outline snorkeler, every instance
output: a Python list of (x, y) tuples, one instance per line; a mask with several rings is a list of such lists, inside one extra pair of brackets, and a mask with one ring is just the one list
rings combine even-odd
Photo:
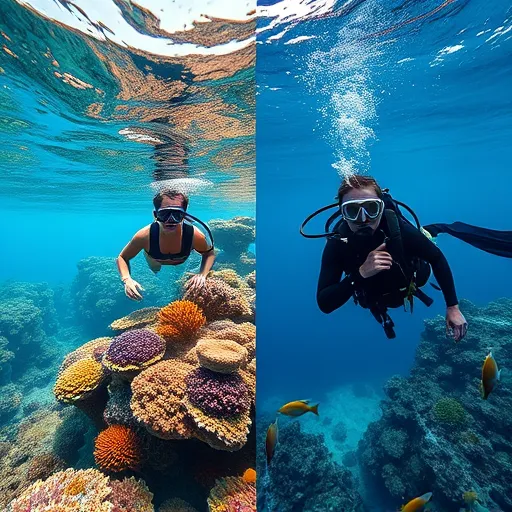
[[(162, 265), (178, 265), (185, 262), (193, 249), (202, 255), (202, 260), (199, 273), (191, 278), (186, 284), (189, 289), (204, 287), (207, 275), (213, 265), (215, 258), (213, 240), (208, 226), (186, 212), (189, 201), (187, 196), (180, 192), (168, 189), (160, 192), (153, 198), (155, 222), (139, 230), (132, 239), (123, 249), (117, 259), (118, 270), (125, 288), (125, 293), (131, 300), (143, 300), (140, 291), (144, 290), (140, 284), (131, 277), (129, 262), (143, 249), (148, 265), (155, 274), (160, 270)], [(208, 244), (206, 237), (202, 232), (191, 224), (183, 221), (190, 219), (200, 222), (205, 228), (212, 240), (212, 245)]]
[[(452, 274), (446, 258), (432, 240), (440, 233), (446, 233), (490, 254), (512, 258), (512, 231), (498, 231), (458, 222), (450, 224), (431, 224), (422, 227), (415, 213), (406, 205), (392, 198), (387, 189), (382, 190), (373, 178), (354, 174), (343, 181), (338, 191), (337, 202), (322, 208), (307, 217), (301, 226), (300, 233), (307, 238), (328, 238), (323, 254), (317, 290), (317, 303), (323, 312), (330, 313), (340, 307), (353, 297), (356, 304), (368, 309), (382, 326), (388, 338), (395, 338), (394, 324), (386, 309), (403, 306), (412, 312), (415, 296), (428, 307), (434, 301), (420, 289), (427, 283), (432, 270), (440, 288), (431, 283), (432, 287), (442, 290), (446, 304), (446, 322), (447, 334), (452, 334), (455, 340), (460, 341), (467, 333), (467, 323), (459, 308)], [(303, 228), (314, 216), (335, 207), (337, 211), (326, 221), (324, 234), (305, 234)], [(403, 215), (399, 206), (405, 207), (414, 218), (416, 226)], [(340, 217), (332, 229), (331, 225)]]

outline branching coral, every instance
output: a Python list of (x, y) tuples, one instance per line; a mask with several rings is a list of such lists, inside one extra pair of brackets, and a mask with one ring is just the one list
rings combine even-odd
[(113, 330), (122, 331), (137, 328), (141, 328), (150, 324), (157, 320), (160, 308), (156, 307), (150, 307), (146, 308), (143, 308), (112, 322), (109, 327)]
[(115, 372), (136, 371), (141, 370), (153, 364), (161, 359), (165, 352), (165, 341), (158, 334), (146, 329), (136, 329), (125, 332), (114, 338), (105, 354), (103, 358), (103, 363), (106, 367)]
[(94, 469), (81, 470), (67, 469), (67, 470), (56, 473), (44, 481), (39, 480), (24, 491), (22, 495), (10, 503), (9, 512), (36, 512), (55, 511), (63, 512), (72, 510), (77, 511), (112, 512), (112, 504), (106, 499), (111, 492), (109, 485), (109, 479), (100, 472)]
[(131, 384), (132, 390), (131, 408), (134, 415), (139, 422), (144, 425), (149, 432), (164, 439), (182, 439), (192, 437), (193, 431), (190, 424), (186, 421), (186, 412), (183, 407), (182, 400), (185, 394), (185, 379), (194, 367), (186, 363), (175, 360), (164, 360), (145, 370), (134, 379)]
[(244, 479), (239, 477), (227, 477), (218, 480), (215, 486), (210, 492), (208, 499), (208, 503), (210, 512), (236, 512), (235, 506), (238, 505), (238, 510), (256, 512), (256, 487), (251, 483), (244, 481)]
[(247, 351), (244, 347), (233, 341), (229, 340), (220, 340), (203, 338), (198, 341), (196, 347), (196, 351), (198, 360), (201, 366), (215, 372), (228, 374), (236, 371), (246, 363), (248, 355)]
[(205, 413), (220, 418), (227, 418), (241, 414), (249, 409), (250, 405), (249, 393), (245, 383), (239, 374), (221, 374), (209, 370), (205, 368), (198, 368), (189, 374), (186, 379), (186, 384), (187, 388), (186, 393), (188, 398), (192, 404), (200, 409)]
[(154, 494), (150, 492), (144, 480), (138, 480), (132, 477), (119, 481), (115, 480), (110, 482), (112, 492), (108, 500), (113, 504), (112, 512), (154, 512), (154, 508), (152, 502)]
[(137, 435), (134, 430), (123, 425), (110, 425), (107, 429), (101, 432), (96, 439), (94, 455), (96, 462), (100, 468), (107, 471), (118, 472), (128, 469), (137, 469), (140, 465), (142, 457), (141, 443)]
[(231, 287), (223, 281), (215, 278), (206, 279), (206, 285), (199, 289), (187, 289), (183, 297), (184, 299), (196, 303), (203, 311), (208, 321), (212, 321), (221, 319), (243, 317), (252, 318), (252, 311), (249, 302), (239, 290)]
[(188, 300), (179, 300), (171, 303), (167, 306), (161, 309), (158, 315), (159, 324), (156, 330), (157, 333), (166, 338), (182, 341), (187, 341), (194, 337), (198, 330), (205, 324), (206, 320), (201, 308), (193, 302)]
[(57, 379), (54, 389), (54, 394), (59, 401), (72, 403), (72, 402), (86, 398), (92, 392), (100, 386), (105, 376), (105, 373), (101, 364), (93, 359), (82, 359), (72, 364), (61, 373)]

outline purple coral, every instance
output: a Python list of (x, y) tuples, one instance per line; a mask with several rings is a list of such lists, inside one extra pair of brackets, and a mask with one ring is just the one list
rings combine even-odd
[(150, 361), (155, 360), (162, 356), (165, 350), (165, 341), (160, 336), (153, 332), (146, 329), (136, 329), (125, 332), (114, 338), (105, 355), (106, 360), (111, 366), (120, 367), (125, 367), (131, 365), (139, 366)]
[(221, 418), (234, 416), (240, 414), (250, 406), (250, 401), (248, 389), (245, 383), (240, 375), (236, 373), (232, 374), (221, 374), (202, 367), (195, 370), (186, 377), (187, 395), (191, 403), (206, 413)]

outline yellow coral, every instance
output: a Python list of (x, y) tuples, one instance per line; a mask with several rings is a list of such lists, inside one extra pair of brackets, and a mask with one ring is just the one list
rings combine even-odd
[(173, 302), (161, 309), (158, 315), (159, 324), (156, 331), (160, 336), (176, 340), (185, 341), (190, 340), (205, 323), (206, 319), (200, 307), (191, 301), (185, 300), (179, 300)]
[(478, 496), (476, 492), (474, 491), (468, 491), (463, 493), (463, 499), (466, 504), (473, 504), (478, 498)]
[(196, 352), (200, 365), (215, 372), (224, 373), (232, 373), (238, 370), (241, 366), (245, 364), (247, 359), (247, 350), (242, 346), (235, 342), (230, 340), (208, 339), (202, 339), (199, 340), (196, 346)]
[(217, 480), (215, 487), (211, 490), (208, 499), (209, 512), (226, 512), (228, 503), (235, 503), (256, 512), (256, 488), (254, 484), (247, 482), (241, 477), (228, 477)]
[(133, 379), (131, 386), (132, 394), (130, 406), (134, 415), (146, 428), (152, 434), (163, 439), (184, 439), (192, 437), (193, 433), (192, 425), (187, 421), (186, 412), (182, 403), (186, 387), (185, 381), (186, 377), (194, 367), (184, 362), (173, 359), (162, 361), (147, 369)]
[(107, 337), (101, 337), (92, 340), (86, 343), (67, 355), (60, 367), (59, 371), (59, 375), (72, 364), (83, 359), (94, 359), (98, 361), (101, 361), (101, 356), (108, 348), (113, 338)]
[(72, 364), (67, 368), (58, 376), (57, 381), (54, 387), (54, 393), (57, 399), (63, 402), (73, 402), (84, 398), (98, 387), (102, 382), (105, 375), (101, 364), (93, 359), (82, 359)]
[(120, 330), (126, 330), (136, 328), (140, 328), (149, 325), (157, 320), (160, 308), (156, 307), (148, 307), (136, 311), (111, 323), (109, 327), (113, 330), (119, 331)]

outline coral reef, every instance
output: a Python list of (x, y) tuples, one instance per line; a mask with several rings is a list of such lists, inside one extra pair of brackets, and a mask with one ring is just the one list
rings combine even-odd
[[(355, 483), (350, 472), (332, 460), (332, 455), (326, 447), (323, 434), (308, 434), (303, 432), (299, 421), (292, 421), (288, 425), (279, 427), (279, 445), (269, 467), (269, 478), (267, 483), (264, 478), (258, 478), (258, 509), (266, 510), (267, 505), (271, 511), (290, 512), (297, 510), (305, 510), (319, 512), (328, 510), (348, 512), (361, 511), (362, 501), (355, 487)], [(265, 414), (258, 414), (258, 467), (264, 468), (266, 464), (264, 448), (267, 427), (275, 418)]]
[(152, 503), (153, 495), (149, 490), (146, 484), (143, 480), (138, 480), (131, 476), (120, 481), (114, 480), (110, 482), (111, 492), (109, 500), (113, 505), (112, 512), (154, 512), (154, 507)]
[(201, 309), (193, 302), (186, 300), (179, 300), (173, 302), (161, 309), (158, 315), (158, 319), (159, 323), (156, 330), (157, 333), (166, 338), (179, 341), (189, 341), (205, 323), (206, 319)]
[(436, 505), (442, 510), (460, 509), (463, 494), (471, 489), (478, 493), (482, 504), (491, 509), (511, 510), (512, 506), (509, 483), (512, 477), (512, 444), (509, 433), (512, 428), (512, 416), (506, 412), (512, 410), (512, 391), (501, 382), (486, 401), (481, 399), (479, 388), (483, 361), (491, 346), (499, 366), (508, 367), (512, 358), (512, 299), (501, 299), (481, 309), (466, 301), (461, 301), (461, 306), (470, 326), (466, 338), (458, 344), (446, 339), (444, 318), (439, 317), (425, 321), (425, 328), (416, 352), (415, 364), (408, 378), (395, 376), (388, 381), (385, 387), (387, 398), (380, 404), (383, 412), (381, 419), (371, 424), (359, 444), (358, 456), (365, 479), (389, 499), (390, 504), (401, 500), (403, 496), (421, 495), (426, 488), (434, 493)]
[(135, 470), (141, 465), (142, 455), (141, 442), (135, 431), (129, 427), (122, 425), (110, 425), (107, 429), (102, 431), (96, 439), (94, 455), (97, 466), (106, 471), (119, 472), (129, 469)]
[(209, 369), (216, 372), (229, 374), (235, 372), (239, 369), (246, 363), (248, 355), (247, 350), (242, 346), (234, 341), (226, 339), (215, 339), (201, 338), (196, 345), (196, 352), (199, 363), (202, 367)]
[(109, 325), (110, 329), (117, 331), (122, 331), (132, 329), (141, 328), (153, 323), (157, 320), (160, 308), (156, 307), (147, 307), (133, 312), (128, 315), (116, 320)]
[(236, 288), (232, 287), (220, 279), (214, 278), (208, 278), (204, 287), (197, 289), (187, 289), (184, 294), (183, 298), (197, 304), (203, 311), (208, 321), (224, 319), (253, 319), (254, 313), (249, 302), (243, 294)]
[(215, 487), (211, 491), (208, 500), (209, 512), (236, 512), (237, 510), (241, 512), (256, 512), (256, 488), (254, 484), (247, 482), (242, 478), (238, 477), (228, 477), (217, 480)]
[(123, 372), (138, 371), (148, 367), (162, 359), (165, 352), (166, 346), (165, 341), (158, 334), (146, 329), (134, 329), (122, 333), (113, 339), (103, 357), (102, 362), (105, 367), (114, 372)]

